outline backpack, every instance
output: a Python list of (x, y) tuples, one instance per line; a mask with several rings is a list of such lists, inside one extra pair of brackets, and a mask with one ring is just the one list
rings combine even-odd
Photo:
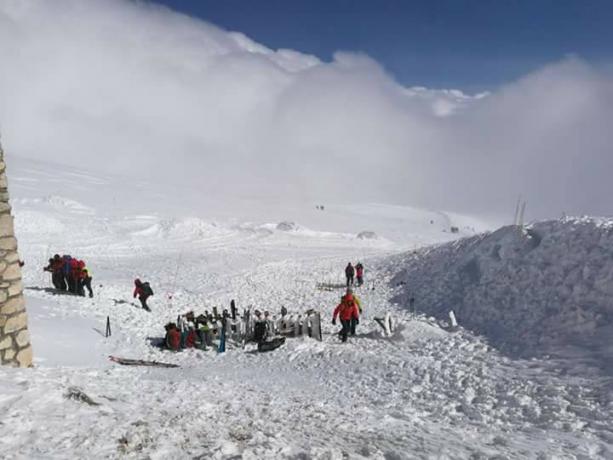
[(143, 284), (142, 282), (141, 288), (143, 292), (144, 293), (148, 296), (151, 296), (155, 294), (150, 286), (149, 282), (144, 282)]

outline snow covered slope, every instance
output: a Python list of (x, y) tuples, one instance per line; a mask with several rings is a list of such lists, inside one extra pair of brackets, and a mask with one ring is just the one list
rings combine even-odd
[(392, 283), (403, 285), (403, 293), (395, 300), (407, 304), (410, 297), (414, 297), (416, 309), (443, 318), (452, 308), (463, 326), (488, 337), (492, 344), (514, 355), (582, 358), (610, 373), (613, 367), (613, 220), (568, 219), (535, 223), (522, 232), (515, 226), (504, 227), (494, 232), (414, 252), (401, 257), (395, 262), (404, 269), (393, 278)]
[[(283, 204), (231, 201), (149, 183), (26, 161), (7, 161), (21, 253), (25, 260), (24, 279), (36, 367), (32, 369), (0, 368), (0, 445), (3, 458), (187, 458), (238, 459), (609, 458), (613, 455), (611, 394), (606, 381), (595, 377), (564, 375), (549, 360), (510, 359), (467, 330), (448, 332), (426, 317), (414, 315), (389, 300), (404, 293), (392, 280), (398, 265), (388, 255), (426, 242), (439, 244), (456, 236), (444, 231), (451, 222), (469, 232), (461, 217), (385, 205), (327, 205), (323, 212), (311, 204)], [(173, 353), (151, 347), (150, 341), (163, 335), (163, 325), (185, 311), (228, 306), (232, 298), (241, 309), (249, 305), (277, 313), (283, 304), (291, 311), (320, 310), (324, 318), (322, 343), (308, 338), (289, 339), (284, 347), (267, 354), (250, 353), (230, 341), (226, 354), (196, 350)], [(317, 283), (341, 281), (345, 263), (359, 259), (365, 264), (366, 285), (358, 290), (366, 309), (354, 338), (341, 345), (329, 320), (343, 289), (320, 290)], [(85, 258), (94, 275), (94, 298), (56, 295), (42, 266), (55, 251)], [(150, 314), (132, 304), (132, 281), (137, 275), (152, 282), (155, 293)], [(125, 368), (107, 361), (110, 354), (179, 364), (177, 369)], [(385, 337), (373, 318), (389, 312), (395, 316), (397, 327), (392, 337)], [(378, 239), (358, 239), (356, 234), (364, 229), (379, 234)], [(106, 317), (111, 319), (112, 337), (104, 337)], [(278, 228), (284, 220), (297, 225)]]

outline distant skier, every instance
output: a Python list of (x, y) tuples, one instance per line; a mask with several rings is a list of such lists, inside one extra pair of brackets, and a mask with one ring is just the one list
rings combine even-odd
[(354, 283), (354, 277), (355, 271), (353, 265), (349, 262), (345, 269), (346, 280), (346, 284), (347, 286), (348, 287)]
[(134, 298), (138, 297), (143, 309), (150, 312), (151, 311), (146, 302), (148, 298), (154, 294), (148, 282), (141, 282), (141, 280), (137, 278), (134, 282), (135, 287), (133, 295)]
[(352, 294), (346, 294), (334, 311), (333, 316), (332, 324), (335, 325), (337, 316), (339, 317), (342, 325), (342, 329), (339, 333), (342, 342), (346, 342), (348, 334), (350, 333), (352, 321), (355, 321), (355, 324), (359, 324), (359, 311), (357, 305), (354, 300)]
[(356, 275), (357, 286), (362, 286), (363, 282), (363, 278), (364, 268), (360, 261), (359, 261), (355, 267)]

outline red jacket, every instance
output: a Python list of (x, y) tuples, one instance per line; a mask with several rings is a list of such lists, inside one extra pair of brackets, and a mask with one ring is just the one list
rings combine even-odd
[(191, 328), (187, 333), (185, 340), (185, 348), (191, 348), (195, 347), (196, 335), (195, 331)]
[(167, 345), (169, 349), (173, 350), (178, 351), (180, 347), (181, 336), (179, 331), (175, 328), (171, 328), (173, 329), (168, 330), (166, 340)]
[(138, 294), (139, 297), (143, 297), (144, 295), (144, 291), (141, 286), (140, 284), (139, 286), (135, 286), (134, 292), (133, 295), (134, 299)]
[(53, 259), (53, 261), (50, 265), (51, 268), (53, 272), (57, 273), (61, 273), (63, 270), (63, 263), (64, 263), (62, 259)]
[(359, 312), (358, 308), (351, 295), (346, 295), (341, 303), (335, 308), (333, 315), (333, 319), (336, 319), (337, 316), (339, 316), (341, 320), (351, 320), (352, 318), (359, 319)]

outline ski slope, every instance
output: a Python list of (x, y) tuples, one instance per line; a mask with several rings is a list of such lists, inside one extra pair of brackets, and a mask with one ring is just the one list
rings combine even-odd
[[(184, 458), (243, 459), (582, 458), (609, 458), (613, 457), (610, 393), (604, 379), (563, 373), (555, 363), (542, 358), (514, 359), (497, 351), (482, 337), (461, 328), (456, 332), (445, 331), (434, 319), (410, 313), (402, 299), (406, 286), (397, 286), (398, 272), (404, 268), (396, 255), (422, 246), (454, 240), (449, 226), (458, 226), (463, 237), (487, 227), (473, 219), (446, 213), (379, 204), (324, 203), (324, 211), (315, 208), (321, 203), (270, 203), (199, 195), (197, 190), (164, 187), (157, 184), (9, 157), (7, 163), (21, 256), (25, 259), (24, 281), (36, 365), (34, 369), (0, 369), (0, 449), (20, 453), (13, 458)], [(185, 311), (227, 307), (233, 298), (240, 309), (249, 306), (278, 313), (282, 305), (295, 313), (314, 308), (322, 312), (324, 339), (294, 338), (272, 353), (250, 353), (230, 344), (225, 354), (195, 350), (171, 353), (150, 346), (150, 340), (163, 336), (163, 325)], [(318, 290), (317, 282), (339, 283), (346, 263), (360, 260), (366, 266), (366, 284), (358, 292), (366, 308), (356, 337), (341, 345), (329, 320), (343, 290)], [(54, 294), (42, 267), (54, 253), (70, 253), (86, 260), (94, 278), (94, 299)], [(132, 304), (132, 280), (136, 277), (150, 281), (155, 292), (149, 314)], [(178, 369), (123, 367), (107, 361), (108, 354), (180, 364)], [(385, 337), (373, 317), (393, 313), (397, 324), (393, 337)], [(357, 233), (372, 230), (378, 238), (358, 239)], [(111, 319), (112, 337), (104, 337), (106, 317)], [(295, 223), (289, 230), (278, 229), (281, 222)], [(77, 396), (79, 391), (91, 398), (93, 406)]]

